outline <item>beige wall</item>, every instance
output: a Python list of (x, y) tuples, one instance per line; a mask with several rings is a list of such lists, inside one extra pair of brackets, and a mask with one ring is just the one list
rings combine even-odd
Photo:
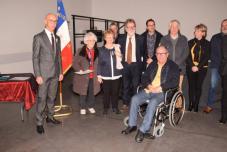
[[(70, 32), (72, 38), (72, 23), (71, 14), (89, 16), (119, 20), (123, 21), (128, 18), (134, 18), (137, 23), (137, 32), (142, 33), (145, 28), (145, 20), (150, 17), (156, 20), (157, 29), (165, 35), (167, 32), (169, 20), (176, 18), (179, 19), (182, 24), (182, 33), (186, 35), (188, 38), (192, 38), (193, 34), (193, 27), (200, 22), (205, 23), (208, 27), (208, 39), (215, 33), (219, 32), (220, 23), (223, 18), (227, 18), (227, 0), (187, 0), (174, 0), (170, 1), (166, 0), (63, 0), (69, 22)], [(56, 0), (1, 0), (0, 7), (0, 16), (1, 20), (0, 33), (0, 72), (4, 73), (27, 72), (33, 72), (31, 59), (32, 51), (32, 41), (33, 35), (39, 32), (43, 29), (43, 17), (49, 12), (56, 12)], [(79, 21), (76, 23), (77, 27), (76, 32), (83, 32), (84, 29), (89, 28), (89, 22), (84, 23)]]
[[(45, 15), (49, 12), (56, 12), (56, 0), (1, 0), (0, 5), (0, 16), (1, 20), (0, 33), (0, 72), (3, 73), (28, 72), (33, 72), (32, 64), (31, 60), (32, 52), (32, 41), (34, 34), (35, 34), (43, 30), (43, 19)], [(71, 14), (75, 14), (86, 15), (91, 16), (91, 0), (63, 0), (68, 20), (69, 20), (70, 32), (72, 29), (72, 21)], [(71, 37), (73, 33), (71, 32)]]
[(134, 18), (137, 23), (137, 32), (142, 33), (145, 28), (145, 23), (148, 18), (152, 18), (156, 20), (157, 28), (162, 34), (167, 34), (168, 30), (168, 24), (170, 20), (174, 19), (178, 19), (182, 24), (182, 33), (186, 35), (189, 39), (193, 37), (193, 29), (195, 25), (199, 23), (205, 23), (208, 27), (208, 38), (210, 38), (214, 33), (219, 32), (220, 23), (223, 18), (227, 18), (227, 10), (226, 8), (227, 4), (227, 0), (170, 0), (116, 0), (112, 1), (106, 0), (92, 0), (92, 15), (97, 17), (114, 19), (123, 21), (128, 18)]

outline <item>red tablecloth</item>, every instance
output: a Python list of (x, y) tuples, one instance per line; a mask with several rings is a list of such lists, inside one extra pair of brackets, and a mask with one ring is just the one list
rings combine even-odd
[[(36, 84), (34, 83), (32, 83), (32, 81), (34, 82), (34, 78), (33, 76), (29, 78), (31, 79), (20, 81), (8, 81), (0, 82), (0, 102), (24, 102), (24, 106), (26, 110), (32, 109), (30, 108), (35, 104), (36, 88)], [(33, 84), (33, 87), (32, 85)], [(35, 87), (34, 85), (35, 84)]]

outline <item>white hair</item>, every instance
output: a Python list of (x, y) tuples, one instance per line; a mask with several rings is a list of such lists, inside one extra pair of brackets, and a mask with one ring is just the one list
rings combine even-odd
[(93, 32), (89, 32), (85, 34), (84, 37), (84, 44), (87, 44), (87, 41), (90, 40), (95, 40), (93, 41), (97, 42), (97, 38), (95, 34)]
[(169, 24), (169, 27), (171, 27), (173, 23), (177, 23), (179, 29), (180, 27), (180, 22), (176, 19), (172, 20), (171, 20)]

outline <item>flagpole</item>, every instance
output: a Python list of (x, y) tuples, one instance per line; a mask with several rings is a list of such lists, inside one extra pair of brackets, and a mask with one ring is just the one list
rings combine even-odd
[[(58, 117), (67, 116), (72, 114), (72, 108), (71, 107), (67, 105), (63, 105), (63, 100), (62, 85), (62, 81), (60, 81), (59, 84), (59, 92), (60, 104), (56, 106), (55, 107), (55, 112), (54, 117)], [(60, 113), (61, 110), (66, 110), (70, 112)]]

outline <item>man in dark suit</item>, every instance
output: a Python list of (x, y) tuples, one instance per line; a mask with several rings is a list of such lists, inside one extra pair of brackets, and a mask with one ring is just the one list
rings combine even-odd
[(62, 81), (63, 77), (61, 63), (61, 55), (60, 38), (53, 33), (56, 27), (57, 17), (55, 14), (50, 13), (46, 15), (44, 22), (45, 24), (45, 28), (42, 32), (35, 35), (33, 41), (33, 67), (36, 80), (39, 86), (37, 98), (36, 116), (37, 122), (37, 132), (40, 134), (44, 133), (43, 123), (44, 119), (44, 111), (46, 106), (48, 110), (46, 122), (50, 122), (54, 124), (60, 124), (61, 122), (57, 120), (53, 117), (54, 113), (54, 103), (56, 96), (58, 85), (58, 81)]
[(145, 67), (146, 61), (144, 60), (145, 56), (143, 44), (143, 38), (134, 32), (136, 32), (136, 24), (134, 20), (132, 19), (127, 19), (125, 23), (125, 29), (126, 33), (120, 36), (118, 40), (119, 45), (120, 44), (123, 57), (122, 62), (124, 67), (123, 72), (123, 110), (124, 110), (128, 109), (128, 105), (131, 100), (132, 95), (136, 93), (136, 91), (137, 87), (140, 82), (140, 79), (142, 71)]
[(222, 92), (221, 109), (221, 118), (218, 123), (225, 124), (227, 120), (227, 19), (224, 19), (221, 24), (221, 30), (222, 34), (220, 34), (220, 43), (217, 43), (217, 39), (216, 41), (216, 45), (219, 45), (221, 56), (220, 55), (221, 59), (219, 70), (221, 76), (222, 88)]
[(156, 52), (155, 52), (157, 48), (159, 45), (160, 41), (163, 36), (161, 33), (156, 30), (155, 25), (155, 21), (152, 19), (148, 19), (146, 22), (146, 31), (141, 35), (143, 38), (144, 45), (145, 49), (145, 53), (147, 58), (146, 59), (147, 64), (149, 64), (154, 60), (156, 60)]

